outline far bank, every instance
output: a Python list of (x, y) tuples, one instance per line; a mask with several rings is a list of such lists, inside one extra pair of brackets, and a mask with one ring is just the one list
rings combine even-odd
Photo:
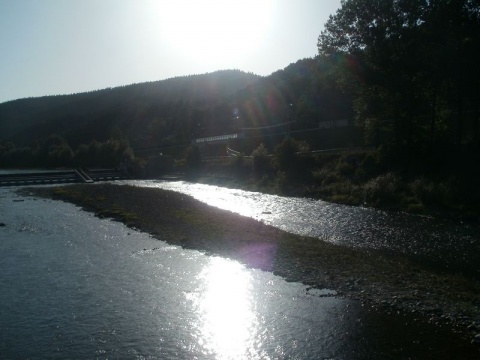
[(313, 198), (336, 203), (400, 211), (431, 216), (456, 219), (476, 222), (480, 221), (480, 188), (476, 185), (477, 174), (476, 163), (479, 155), (476, 149), (444, 149), (440, 148), (435, 151), (412, 148), (401, 149), (382, 147), (376, 149), (370, 148), (354, 148), (312, 152), (305, 143), (288, 138), (272, 149), (261, 143), (250, 155), (238, 154), (228, 157), (214, 157), (202, 156), (201, 151), (194, 147), (188, 148), (183, 161), (177, 162), (177, 169), (185, 173), (187, 179), (198, 182), (280, 195)]

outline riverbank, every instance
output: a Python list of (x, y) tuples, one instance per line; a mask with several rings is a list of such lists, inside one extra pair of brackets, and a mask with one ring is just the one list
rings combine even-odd
[[(272, 153), (255, 151), (252, 157), (233, 157), (229, 159), (206, 159), (189, 173), (192, 181), (284, 196), (305, 197), (348, 205), (370, 207), (392, 211), (399, 211), (427, 216), (480, 223), (480, 195), (476, 181), (477, 175), (470, 171), (472, 167), (468, 156), (450, 159), (449, 166), (437, 159), (433, 161), (428, 155), (406, 151), (406, 159), (399, 159), (394, 156), (395, 152), (383, 149), (369, 150), (358, 149), (323, 152), (308, 156), (301, 156), (296, 153), (284, 153), (285, 146), (281, 146)], [(296, 141), (286, 141), (290, 146), (290, 150), (300, 150)]]
[(121, 221), (133, 228), (139, 229), (169, 243), (235, 259), (249, 266), (273, 272), (289, 281), (302, 282), (311, 286), (336, 290), (338, 295), (361, 300), (367, 305), (378, 306), (388, 310), (408, 312), (419, 321), (427, 320), (440, 326), (449, 325), (453, 330), (478, 341), (480, 337), (480, 284), (459, 275), (440, 274), (413, 264), (407, 258), (387, 256), (380, 253), (337, 246), (317, 239), (290, 234), (257, 221), (209, 206), (185, 195), (158, 189), (102, 184), (92, 185), (78, 185), (54, 188), (33, 188), (20, 190), (23, 194), (39, 196), (72, 202), (97, 215)]

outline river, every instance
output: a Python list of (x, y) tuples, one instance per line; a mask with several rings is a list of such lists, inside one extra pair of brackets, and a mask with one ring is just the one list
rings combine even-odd
[[(0, 308), (0, 358), (5, 359), (125, 358), (140, 359), (387, 359), (420, 358), (444, 359), (457, 358), (477, 358), (478, 353), (468, 342), (454, 336), (448, 329), (435, 328), (409, 315), (387, 314), (363, 307), (359, 302), (335, 297), (332, 290), (313, 290), (299, 283), (289, 283), (270, 273), (246, 268), (237, 262), (170, 245), (116, 222), (97, 218), (73, 205), (61, 202), (16, 195), (13, 188), (1, 188), (0, 193)], [(279, 214), (265, 207), (258, 215), (270, 216), (271, 222)]]
[(208, 204), (243, 215), (248, 216), (290, 232), (319, 238), (323, 240), (350, 247), (358, 247), (405, 255), (413, 260), (452, 272), (460, 272), (480, 280), (480, 225), (413, 215), (400, 212), (390, 212), (369, 208), (341, 205), (305, 198), (292, 198), (202, 184), (179, 181), (131, 181), (127, 183), (139, 186), (160, 188), (180, 192), (194, 197)]

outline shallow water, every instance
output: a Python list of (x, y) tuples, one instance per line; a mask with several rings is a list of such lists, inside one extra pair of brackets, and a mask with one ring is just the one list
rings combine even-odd
[(443, 220), (397, 212), (387, 212), (374, 209), (342, 205), (304, 198), (291, 198), (227, 188), (181, 181), (129, 181), (121, 182), (139, 186), (160, 188), (188, 194), (207, 204), (257, 219), (263, 222), (294, 233), (311, 236), (335, 243), (352, 247), (360, 247), (406, 255), (414, 260), (453, 272), (462, 272), (470, 276), (480, 279), (480, 226), (466, 223)]
[(109, 220), (97, 218), (70, 204), (15, 195), (12, 188), (0, 190), (0, 248), (0, 355), (1, 359), (78, 358), (238, 359), (337, 359), (440, 358), (448, 359), (457, 356), (466, 359), (479, 355), (468, 344), (454, 337), (448, 331), (433, 328), (408, 317), (385, 314), (363, 308), (359, 302), (332, 297), (335, 292), (312, 290), (299, 283), (288, 283), (271, 273), (248, 269), (236, 262), (173, 246)]

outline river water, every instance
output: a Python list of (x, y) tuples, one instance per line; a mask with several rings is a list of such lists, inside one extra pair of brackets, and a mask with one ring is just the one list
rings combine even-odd
[(246, 268), (237, 262), (176, 247), (107, 219), (99, 219), (71, 204), (16, 195), (13, 188), (0, 188), (0, 359), (63, 359), (67, 358), (132, 359), (391, 359), (418, 358), (447, 359), (453, 358), (472, 359), (479, 355), (469, 344), (453, 336), (447, 329), (435, 328), (407, 316), (386, 314), (362, 307), (358, 302), (334, 297), (334, 291), (310, 289), (299, 283), (289, 283), (270, 273)]
[(341, 205), (305, 198), (292, 198), (182, 181), (134, 181), (129, 183), (139, 186), (160, 188), (188, 194), (208, 204), (243, 215), (248, 216), (290, 232), (315, 237), (345, 246), (367, 248), (397, 254), (403, 254), (416, 261), (452, 272), (460, 272), (480, 280), (480, 226), (457, 221), (443, 220), (397, 212), (388, 212), (375, 209)]

